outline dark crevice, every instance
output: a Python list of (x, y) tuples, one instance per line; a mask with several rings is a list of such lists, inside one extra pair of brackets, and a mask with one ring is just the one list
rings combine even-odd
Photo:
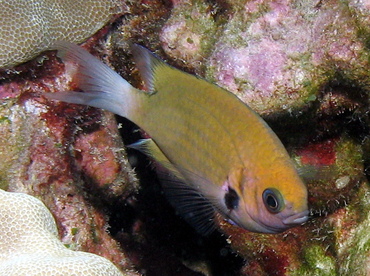
[[(140, 182), (141, 187), (138, 193), (125, 200), (119, 200), (111, 205), (109, 212), (110, 216), (110, 234), (117, 239), (128, 254), (132, 256), (140, 256), (140, 261), (134, 262), (138, 269), (145, 275), (204, 275), (184, 266), (183, 262), (194, 265), (201, 263), (207, 264), (214, 276), (238, 275), (244, 261), (233, 252), (226, 241), (226, 237), (216, 231), (205, 237), (199, 234), (179, 216), (177, 216), (176, 211), (167, 200), (157, 177), (152, 161), (139, 152), (128, 148), (128, 154)], [(118, 118), (119, 123), (122, 124), (121, 132), (125, 144), (132, 144), (143, 136), (136, 125), (123, 118)], [(158, 261), (159, 256), (166, 262)]]

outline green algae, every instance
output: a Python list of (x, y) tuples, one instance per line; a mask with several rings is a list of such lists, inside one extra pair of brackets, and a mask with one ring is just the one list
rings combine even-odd
[(337, 144), (335, 149), (337, 153), (336, 161), (336, 165), (338, 168), (338, 173), (341, 175), (357, 176), (360, 174), (362, 177), (363, 167), (363, 152), (361, 146), (350, 139), (343, 137)]
[(301, 267), (290, 274), (290, 275), (295, 276), (303, 276), (301, 275), (308, 276), (327, 276), (336, 275), (336, 264), (335, 260), (332, 256), (328, 255), (322, 246), (317, 244), (312, 244), (303, 250), (303, 262)]
[(336, 230), (337, 238), (337, 245), (339, 269), (339, 275), (367, 275), (368, 271), (368, 265), (370, 258), (370, 191), (368, 183), (364, 182), (361, 186), (358, 195), (358, 200), (347, 207), (348, 213), (343, 222), (341, 224), (345, 226)]
[(77, 228), (71, 228), (71, 233), (72, 235), (76, 235), (78, 233), (79, 229)]
[(13, 104), (15, 103), (14, 99), (5, 99), (0, 106), (0, 130), (2, 134), (0, 138), (0, 188), (4, 190), (8, 189), (9, 183), (17, 172), (15, 167), (18, 159), (22, 151), (25, 150), (27, 142), (25, 137), (20, 133), (22, 129), (25, 122), (21, 120), (18, 116), (20, 111), (22, 112), (21, 108), (17, 105)]
[(1, 117), (0, 118), (0, 124), (7, 122), (5, 123), (11, 123), (11, 122), (8, 116), (3, 116)]
[(176, 60), (180, 59), (186, 66), (197, 70), (202, 69), (201, 62), (210, 50), (215, 42), (216, 40), (216, 33), (219, 25), (217, 24), (213, 14), (212, 6), (203, 1), (195, 0), (188, 2), (182, 2), (176, 5), (172, 11), (170, 17), (165, 24), (160, 38), (164, 47), (163, 48), (168, 55)]

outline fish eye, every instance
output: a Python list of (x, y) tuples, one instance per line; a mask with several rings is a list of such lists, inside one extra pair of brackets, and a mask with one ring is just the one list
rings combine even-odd
[(283, 209), (284, 205), (284, 201), (282, 196), (280, 192), (277, 190), (273, 188), (269, 188), (264, 191), (262, 195), (263, 201), (268, 211), (272, 213), (276, 213), (280, 212)]
[(239, 199), (240, 199), (238, 195), (235, 190), (230, 187), (228, 187), (228, 190), (226, 194), (225, 195), (224, 199), (226, 207), (230, 210), (234, 210), (234, 209), (238, 208), (239, 203)]

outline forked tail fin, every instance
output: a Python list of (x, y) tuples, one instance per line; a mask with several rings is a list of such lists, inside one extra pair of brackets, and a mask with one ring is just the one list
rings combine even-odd
[(109, 67), (82, 48), (74, 44), (67, 42), (58, 42), (49, 48), (58, 51), (58, 55), (65, 64), (66, 70), (68, 74), (72, 74), (75, 83), (83, 92), (66, 91), (54, 93), (44, 94), (48, 98), (71, 103), (87, 105), (105, 109), (119, 115), (127, 118), (131, 120), (131, 115), (138, 105), (140, 91), (135, 88)]

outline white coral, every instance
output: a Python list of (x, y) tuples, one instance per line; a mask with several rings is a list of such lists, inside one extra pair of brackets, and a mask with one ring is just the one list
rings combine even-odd
[(58, 239), (56, 224), (51, 214), (44, 204), (39, 200), (27, 194), (6, 192), (0, 189), (0, 275), (15, 276), (20, 276), (25, 275), (29, 276), (44, 275), (52, 276), (73, 275), (109, 275), (114, 276), (123, 275), (111, 262), (104, 258), (90, 253), (73, 251), (66, 248)]
[(10, 67), (19, 63), (27, 61), (46, 49), (53, 43), (58, 40), (66, 40), (71, 42), (80, 43), (92, 35), (101, 28), (111, 19), (113, 14), (121, 12), (123, 4), (121, 0), (13, 0), (0, 0), (0, 67)]

